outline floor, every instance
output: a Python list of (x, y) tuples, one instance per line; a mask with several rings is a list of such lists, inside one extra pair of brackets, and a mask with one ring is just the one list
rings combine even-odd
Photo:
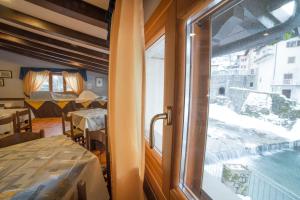
[(33, 132), (37, 132), (42, 129), (44, 129), (45, 133), (45, 137), (48, 137), (57, 135), (61, 135), (62, 133), (62, 123), (61, 118), (36, 118), (32, 120), (32, 124)]
[[(45, 132), (45, 137), (49, 137), (59, 135), (63, 134), (62, 133), (62, 123), (61, 118), (36, 118), (32, 120), (32, 124), (33, 132), (39, 132), (42, 128)], [(102, 151), (98, 150), (92, 151), (98, 158), (102, 166), (106, 166), (105, 151), (102, 150), (104, 149), (100, 150)]]

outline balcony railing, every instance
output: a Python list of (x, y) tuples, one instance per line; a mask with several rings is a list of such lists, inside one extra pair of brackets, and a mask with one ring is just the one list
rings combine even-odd
[(284, 79), (283, 82), (284, 85), (291, 85), (293, 80), (291, 79)]

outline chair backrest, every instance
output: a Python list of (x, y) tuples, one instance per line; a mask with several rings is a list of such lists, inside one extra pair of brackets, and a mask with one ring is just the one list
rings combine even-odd
[(63, 134), (65, 134), (67, 130), (66, 129), (66, 123), (67, 121), (70, 125), (71, 136), (73, 136), (73, 127), (74, 129), (73, 124), (72, 115), (68, 116), (68, 115), (62, 112), (62, 124)]
[(1, 148), (17, 144), (22, 143), (29, 141), (38, 139), (43, 138), (44, 138), (44, 130), (40, 130), (40, 132), (36, 133), (29, 132), (21, 133), (16, 133), (14, 134), (0, 139), (0, 148)]
[(25, 107), (22, 106), (12, 106), (6, 107), (4, 104), (4, 109), (20, 109)]
[(13, 132), (15, 133), (17, 132), (16, 117), (15, 115), (13, 115), (3, 118), (0, 119), (0, 125), (4, 125), (11, 124), (13, 125)]
[(105, 130), (106, 136), (105, 140), (106, 138), (105, 144), (106, 142), (105, 149), (106, 157), (107, 177), (107, 186), (109, 194), (110, 196), (111, 194), (111, 173), (110, 168), (111, 170), (110, 163), (110, 154), (109, 141), (109, 137), (108, 120), (107, 115), (105, 115)]
[(16, 114), (16, 120), (17, 128), (17, 132), (20, 132), (21, 130), (21, 126), (23, 122), (22, 121), (22, 117), (27, 115), (28, 117), (28, 131), (31, 132), (32, 132), (32, 125), (31, 114), (29, 108), (28, 109), (21, 111), (17, 111)]
[(108, 191), (111, 197), (111, 167), (110, 154), (109, 135), (108, 118), (106, 114), (105, 116), (105, 130), (106, 136), (105, 140), (106, 146), (105, 144), (106, 152), (106, 157), (107, 173), (107, 183)]
[(104, 140), (106, 159), (106, 164), (107, 182), (107, 186), (109, 194), (111, 195), (111, 175), (110, 168), (111, 170), (110, 159), (110, 154), (109, 141), (109, 137), (108, 120), (107, 115), (105, 115), (105, 125), (104, 129), (105, 133), (103, 134), (104, 133), (100, 130), (94, 131), (90, 131), (87, 129), (86, 128), (87, 143), (87, 147), (90, 151), (90, 141), (92, 138), (93, 140), (95, 136), (97, 137), (105, 135), (104, 136)]

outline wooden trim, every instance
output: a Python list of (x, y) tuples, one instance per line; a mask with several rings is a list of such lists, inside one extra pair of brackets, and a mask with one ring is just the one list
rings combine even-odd
[[(177, 6), (175, 11), (176, 15), (175, 19), (177, 19), (173, 37), (175, 38), (173, 42), (174, 46), (166, 46), (166, 50), (175, 49), (175, 54), (173, 61), (176, 66), (174, 77), (169, 77), (174, 79), (176, 83), (174, 93), (175, 98), (174, 107), (174, 126), (173, 135), (171, 141), (173, 145), (168, 157), (172, 158), (171, 164), (167, 164), (167, 169), (163, 166), (166, 161), (162, 160), (162, 173), (166, 174), (170, 173), (169, 199), (188, 199), (179, 186), (180, 177), (182, 142), (182, 136), (184, 113), (185, 84), (186, 48), (186, 24), (189, 17), (207, 7), (213, 0), (196, 1), (192, 0), (178, 0), (174, 1)], [(210, 55), (206, 53), (199, 49), (199, 41), (207, 48), (210, 44), (210, 25), (206, 23), (205, 25), (208, 31), (203, 31), (196, 30), (204, 36), (203, 40), (198, 40), (198, 44), (194, 44), (192, 52), (198, 56), (190, 56), (194, 58), (193, 63), (194, 68), (198, 68), (197, 73), (193, 72), (195, 77), (201, 75), (201, 80), (201, 84), (193, 84), (193, 91), (202, 89), (194, 94), (195, 98), (201, 97), (199, 105), (193, 113), (200, 112), (201, 126), (201, 134), (196, 135), (197, 129), (197, 121), (193, 125), (194, 135), (188, 138), (189, 142), (189, 146), (187, 160), (187, 165), (195, 165), (191, 168), (188, 168), (186, 179), (189, 187), (199, 196), (201, 189), (202, 176), (206, 137), (207, 103), (207, 93), (209, 85), (209, 68), (205, 68), (210, 57)], [(160, 4), (145, 26), (145, 37), (146, 47), (151, 46), (162, 33), (167, 33), (171, 25), (166, 25), (170, 22), (167, 16), (167, 12), (172, 4), (172, 0), (162, 0)], [(147, 159), (146, 161), (146, 177), (150, 176), (149, 181), (152, 187), (154, 185), (159, 189), (160, 184), (157, 180), (160, 173), (154, 172), (155, 168), (149, 168)], [(167, 180), (163, 174), (162, 179), (163, 189), (161, 195), (167, 191)], [(146, 160), (149, 153), (146, 147)], [(153, 191), (159, 194), (160, 190), (158, 189)], [(194, 107), (196, 102), (194, 100)], [(142, 87), (145, 89), (145, 85)]]
[(2, 33), (6, 33), (12, 36), (17, 36), (15, 37), (26, 39), (26, 40), (35, 42), (39, 44), (42, 44), (54, 46), (61, 48), (67, 49), (71, 51), (76, 52), (82, 55), (96, 59), (108, 61), (109, 60), (109, 56), (108, 54), (97, 51), (87, 48), (76, 45), (72, 45), (72, 44), (66, 42), (41, 35), (35, 33), (20, 29), (14, 27), (0, 22), (0, 29)]
[[(171, 199), (187, 199), (185, 193), (179, 188), (182, 153), (182, 144), (183, 134), (185, 93), (186, 55), (186, 51), (187, 33), (186, 29), (187, 21), (191, 16), (208, 7), (209, 4), (213, 2), (213, 0), (196, 1), (188, 0), (177, 0), (177, 28), (178, 32), (177, 45), (177, 50), (176, 87), (176, 104), (175, 111), (176, 115), (175, 124), (173, 154), (174, 156), (172, 164), (172, 182)], [(209, 85), (209, 68), (207, 64), (207, 57), (210, 61), (210, 55), (204, 55), (202, 51), (210, 45), (210, 38), (204, 37), (202, 41), (198, 40), (198, 44), (193, 44), (193, 49), (190, 53), (198, 56), (191, 56), (191, 59), (194, 58), (193, 64), (194, 68), (198, 68), (199, 70), (203, 70), (202, 73), (198, 71), (201, 75), (201, 84), (194, 84), (194, 87), (198, 87), (198, 90), (202, 89), (201, 94), (203, 98), (199, 100), (201, 105), (202, 110), (197, 111), (202, 113), (201, 115), (201, 124), (205, 126), (201, 130), (201, 134), (198, 133), (198, 137), (188, 137), (189, 143), (188, 148), (193, 143), (193, 147), (186, 153), (192, 152), (187, 159), (187, 163), (194, 164), (198, 163), (198, 167), (188, 168), (187, 177), (189, 185), (192, 189), (196, 189), (199, 197), (201, 188), (203, 165), (206, 141), (206, 126), (207, 106), (202, 107), (209, 102), (206, 95)], [(206, 26), (209, 31), (202, 34), (206, 36), (210, 36), (210, 28), (207, 23)], [(202, 46), (201, 52), (199, 48), (199, 42), (205, 43), (205, 47)], [(199, 180), (195, 180), (194, 177), (198, 177)], [(206, 199), (202, 195), (200, 199)], [(198, 47), (198, 49), (194, 49)]]
[(179, 188), (178, 187), (173, 189), (172, 188), (170, 195), (170, 199), (173, 200), (186, 200), (187, 198)]
[[(147, 22), (146, 21), (145, 28), (145, 33), (146, 41), (152, 37), (150, 36), (147, 37), (147, 33), (148, 34), (154, 30), (158, 28), (159, 29), (161, 28), (162, 24), (165, 24), (165, 14), (167, 10), (171, 4), (173, 0), (161, 0), (160, 4), (158, 6), (155, 10), (154, 12)], [(156, 32), (155, 30), (154, 32)]]
[(158, 30), (157, 31), (155, 34), (151, 35), (151, 37), (146, 41), (145, 45), (145, 49), (147, 49), (151, 46), (165, 34), (165, 28), (164, 26), (162, 27)]
[(56, 24), (45, 21), (40, 19), (20, 12), (1, 5), (0, 6), (0, 17), (4, 19), (14, 23), (46, 33), (58, 36), (64, 38), (69, 39), (83, 43), (92, 46), (99, 47), (99, 46), (106, 50), (108, 49), (107, 47), (106, 40), (85, 34)]
[[(175, 113), (174, 114), (175, 92), (175, 80), (176, 58), (176, 39), (177, 35), (176, 24), (176, 3), (174, 0), (169, 6), (167, 10), (165, 30), (165, 68), (167, 69), (165, 74), (164, 93), (164, 105), (168, 107), (172, 107), (173, 111), (173, 117)], [(163, 191), (167, 199), (170, 198), (172, 166), (173, 150), (173, 142), (175, 122), (170, 126), (164, 126), (163, 131), (164, 131), (163, 138), (163, 154), (162, 158), (163, 180)]]
[(2, 98), (1, 96), (0, 101), (23, 101), (26, 99), (24, 98)]
[(162, 187), (161, 186), (159, 182), (158, 184), (156, 177), (158, 175), (153, 174), (154, 170), (150, 169), (148, 165), (145, 165), (145, 176), (149, 182), (150, 186), (153, 190), (156, 197), (160, 200), (166, 200), (166, 199), (162, 191)]
[(144, 191), (144, 192), (147, 198), (147, 200), (156, 200), (158, 199), (153, 190), (153, 189), (149, 183), (149, 182), (145, 176), (143, 187)]
[(194, 15), (205, 8), (209, 6), (208, 5), (214, 1), (215, 0), (204, 0), (200, 1), (188, 0), (177, 0), (177, 17), (180, 19), (186, 20), (190, 17)]
[[(174, 87), (175, 67), (176, 63), (175, 61), (176, 51), (175, 47), (176, 39), (176, 6), (175, 1), (165, 1), (163, 0), (154, 14), (147, 23), (145, 27), (145, 39), (147, 48), (151, 46), (154, 42), (164, 34), (165, 36), (165, 66), (166, 72), (165, 74), (164, 106), (174, 106), (174, 93), (175, 89)], [(162, 157), (156, 155), (155, 151), (151, 150), (146, 143), (146, 167), (145, 174), (156, 195), (158, 196), (158, 199), (170, 199), (171, 166), (172, 160), (173, 125), (169, 126), (164, 126)], [(144, 90), (145, 92), (145, 81), (144, 83)], [(145, 80), (145, 73), (143, 79)]]
[(206, 143), (206, 134), (208, 111), (208, 98), (207, 94), (209, 94), (210, 60), (210, 43), (211, 29), (210, 20), (203, 21), (201, 28), (197, 23), (193, 24), (193, 31), (196, 35), (192, 37), (191, 52), (191, 80), (189, 118), (190, 118), (189, 125), (187, 146), (186, 159), (186, 164), (187, 168), (185, 176), (185, 183), (196, 196), (200, 198), (203, 172), (203, 167)]
[[(161, 200), (165, 200), (166, 199), (162, 190), (162, 179), (163, 175), (162, 166), (162, 157), (154, 150), (150, 149), (149, 145), (147, 141), (145, 141), (145, 178), (147, 179), (157, 198)], [(162, 13), (164, 17), (160, 17), (160, 23), (158, 24), (153, 24), (152, 23), (151, 28), (146, 25), (145, 26), (145, 39), (146, 49), (148, 48), (156, 41), (165, 33), (165, 29), (164, 29), (166, 14)], [(144, 116), (145, 110), (145, 94), (146, 84), (145, 80), (146, 78), (145, 67), (143, 70), (143, 96), (142, 113), (143, 121), (145, 120)], [(151, 16), (152, 20), (157, 17), (155, 17)], [(156, 13), (158, 13), (162, 11), (156, 11)], [(164, 12), (167, 10), (165, 8)], [(161, 16), (161, 14), (158, 15)]]
[(108, 26), (106, 21), (107, 11), (101, 8), (92, 5), (80, 0), (72, 0), (70, 3), (70, 0), (25, 0), (29, 2), (53, 11), (58, 13), (90, 24), (105, 29), (107, 29)]
[(176, 49), (177, 49), (176, 63), (177, 63), (175, 75), (175, 88), (177, 88), (175, 92), (175, 100), (174, 113), (177, 113), (174, 117), (175, 128), (174, 134), (173, 141), (173, 149), (172, 176), (173, 178), (171, 184), (171, 188), (177, 188), (179, 184), (180, 180), (180, 173), (181, 163), (182, 155), (181, 157), (182, 147), (182, 141), (183, 137), (182, 136), (184, 112), (185, 87), (186, 63), (186, 21), (179, 19), (177, 22), (177, 28), (178, 32), (177, 43)]

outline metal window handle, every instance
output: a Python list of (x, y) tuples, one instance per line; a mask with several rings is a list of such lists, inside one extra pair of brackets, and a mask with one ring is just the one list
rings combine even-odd
[(150, 134), (149, 138), (150, 142), (150, 148), (153, 149), (155, 145), (154, 130), (154, 126), (156, 121), (162, 119), (166, 120), (166, 124), (168, 125), (171, 125), (172, 123), (172, 111), (171, 107), (167, 107), (167, 111), (163, 113), (155, 115), (151, 120), (150, 127)]

